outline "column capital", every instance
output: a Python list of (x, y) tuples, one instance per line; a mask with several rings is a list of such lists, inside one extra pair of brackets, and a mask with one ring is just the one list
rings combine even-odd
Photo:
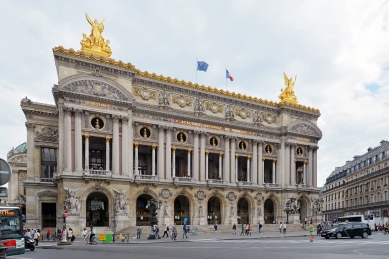
[(266, 143), (262, 140), (257, 140), (257, 143), (262, 145)]
[(27, 131), (32, 131), (33, 132), (35, 128), (35, 124), (26, 122), (25, 125), (27, 129)]
[(312, 147), (313, 151), (316, 151), (320, 148), (318, 146), (314, 146)]
[(277, 161), (277, 159), (273, 159), (273, 163), (276, 163)]
[(204, 135), (204, 137), (209, 135), (208, 132), (206, 132), (202, 131), (201, 133), (200, 131), (200, 135), (203, 137)]
[(63, 106), (63, 111), (65, 115), (71, 115), (72, 109), (72, 108), (67, 106)]
[(288, 147), (293, 144), (290, 142), (285, 142), (284, 145), (286, 147)]
[(158, 147), (156, 145), (152, 145), (152, 150), (154, 150)]
[(281, 149), (281, 144), (277, 143), (274, 144), (277, 150)]
[(265, 160), (265, 158), (262, 158), (262, 162), (266, 161)]
[(207, 151), (205, 153), (207, 157), (209, 155), (209, 151)]
[(106, 138), (106, 142), (109, 142), (111, 138), (107, 136)]
[(176, 151), (176, 147), (173, 147), (172, 150), (174, 153)]
[(308, 161), (304, 161), (304, 165), (308, 164)]
[(121, 116), (122, 124), (124, 121), (124, 123), (128, 122), (129, 118), (128, 116)]
[(225, 140), (229, 140), (231, 137), (232, 136), (226, 135), (223, 136)]
[(222, 157), (224, 154), (225, 153), (221, 152), (219, 153), (219, 157)]
[(170, 133), (172, 132), (173, 128), (168, 126), (167, 125), (166, 130), (169, 134)]
[(247, 157), (248, 159), (249, 160), (253, 157), (249, 156)]
[(239, 156), (239, 154), (235, 154), (235, 155), (236, 160)]
[(89, 140), (89, 135), (87, 134), (84, 135), (85, 139), (85, 140)]
[(165, 127), (162, 125), (158, 125), (158, 129), (159, 133), (164, 132)]
[(82, 110), (77, 108), (78, 109), (75, 109), (73, 110), (75, 114), (75, 117), (81, 117), (83, 111)]
[(139, 143), (134, 143), (135, 148), (138, 148), (139, 147)]
[(193, 151), (191, 149), (188, 149), (188, 154), (189, 154)]
[(196, 130), (194, 130), (193, 133), (194, 135), (198, 135), (200, 132)]
[(115, 114), (113, 114), (112, 117), (114, 123), (117, 122), (119, 122), (120, 116)]

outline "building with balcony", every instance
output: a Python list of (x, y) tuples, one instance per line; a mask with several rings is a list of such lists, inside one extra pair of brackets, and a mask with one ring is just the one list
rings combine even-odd
[(352, 161), (347, 161), (345, 165), (334, 170), (326, 180), (323, 193), (324, 203), (324, 212), (326, 219), (331, 221), (341, 216), (358, 214), (367, 215), (374, 215), (377, 217), (388, 217), (389, 205), (388, 193), (389, 169), (389, 142), (384, 140), (376, 148), (368, 148), (367, 153), (358, 156), (354, 156)]
[[(148, 225), (150, 215), (146, 207), (148, 199), (160, 200), (159, 220), (161, 224), (182, 224), (186, 218), (190, 224), (198, 225), (244, 223), (261, 223), (270, 224), (287, 219), (283, 208), (290, 197), (294, 197), (299, 203), (299, 218), (312, 217), (312, 201), (318, 197), (317, 178), (317, 150), (322, 134), (317, 125), (319, 110), (290, 102), (274, 102), (213, 88), (141, 71), (131, 64), (82, 51), (57, 47), (53, 51), (58, 81), (52, 88), (54, 105), (34, 102), (26, 97), (20, 103), (26, 119), (27, 140), (23, 154), (14, 153), (8, 157), (14, 172), (10, 185), (11, 193), (9, 203), (18, 204), (25, 207), (28, 228), (41, 228), (61, 226), (63, 210), (68, 210), (67, 224), (76, 232), (90, 225), (120, 229), (137, 225)], [(86, 37), (83, 41), (85, 49), (90, 47), (91, 42)], [(16, 162), (23, 155), (23, 162)]]

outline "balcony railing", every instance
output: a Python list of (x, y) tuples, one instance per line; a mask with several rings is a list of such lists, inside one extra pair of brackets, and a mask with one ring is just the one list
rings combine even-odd
[(156, 175), (135, 175), (135, 181), (149, 181), (151, 182), (158, 181), (158, 176)]
[(193, 178), (185, 177), (174, 177), (174, 180), (173, 180), (175, 184), (192, 184), (194, 183), (194, 179)]
[(327, 213), (339, 211), (348, 211), (356, 209), (372, 208), (376, 207), (375, 208), (383, 206), (385, 206), (389, 205), (389, 201), (380, 201), (382, 202), (377, 202), (364, 204), (351, 206), (335, 209), (327, 210), (323, 212), (326, 213)]
[(276, 188), (280, 187), (279, 184), (275, 183), (264, 183), (264, 187), (267, 188)]
[(253, 183), (251, 182), (239, 181), (238, 183), (237, 181), (237, 186), (240, 187), (244, 187), (247, 186), (245, 187), (253, 186)]
[(83, 176), (92, 177), (96, 177), (111, 178), (112, 176), (112, 172), (107, 170), (84, 170), (83, 172)]
[(53, 182), (54, 179), (52, 178), (41, 178), (41, 182)]
[(226, 185), (225, 181), (224, 180), (214, 179), (211, 179), (207, 180), (208, 185), (212, 185), (216, 186), (214, 185), (218, 186), (222, 185)]

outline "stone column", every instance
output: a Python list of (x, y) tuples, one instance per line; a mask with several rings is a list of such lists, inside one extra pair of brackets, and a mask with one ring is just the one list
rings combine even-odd
[[(258, 180), (258, 184), (263, 184), (264, 182), (264, 160), (262, 156), (263, 152), (262, 153), (263, 147), (263, 141), (258, 141)], [(260, 166), (259, 164), (260, 162), (261, 164)]]
[[(64, 107), (65, 119), (65, 166), (65, 171), (70, 172), (72, 172), (72, 151), (71, 122), (71, 114), (72, 108), (68, 107)], [(32, 149), (31, 149), (29, 150), (34, 150)]]
[(238, 178), (238, 161), (239, 155), (237, 154), (235, 154), (235, 183), (239, 181)]
[(64, 157), (66, 153), (65, 152), (66, 146), (65, 148), (66, 143), (64, 139), (65, 135), (64, 121), (64, 114), (63, 99), (59, 99), (57, 104), (58, 106), (58, 163), (57, 172), (61, 175), (65, 168), (65, 164)]
[(206, 151), (205, 154), (205, 180), (208, 180), (209, 178), (209, 170), (208, 166), (209, 164), (208, 165), (209, 160), (208, 162), (209, 155), (209, 151)]
[(235, 163), (236, 159), (235, 155), (236, 139), (237, 138), (233, 137), (231, 139), (231, 151), (230, 155), (231, 159), (231, 164), (230, 166), (231, 170), (230, 175), (231, 183), (235, 184), (237, 180), (236, 175), (236, 168)]
[(312, 149), (312, 147), (308, 146), (308, 157), (309, 155), (308, 160), (309, 158), (308, 163), (308, 167), (307, 174), (308, 178), (307, 181), (310, 186), (313, 186), (313, 181), (312, 177), (313, 173), (312, 171), (313, 167), (312, 164), (313, 166)]
[(109, 171), (110, 171), (110, 137), (106, 137), (106, 170)]
[(78, 173), (82, 172), (82, 134), (81, 130), (82, 126), (81, 123), (82, 110), (78, 109), (76, 109), (74, 110), (75, 116), (75, 121), (74, 125), (75, 131), (74, 130), (75, 142), (75, 172), (79, 172)]
[(194, 138), (193, 155), (193, 177), (195, 181), (198, 181), (199, 179), (199, 133), (198, 131), (194, 131), (193, 134)]
[[(132, 179), (134, 178), (134, 144), (133, 140), (134, 132), (134, 128), (133, 121), (131, 117), (129, 117), (128, 126), (129, 124), (128, 137), (128, 160), (129, 174), (129, 178)], [(129, 114), (132, 115), (131, 111), (130, 110)]]
[(291, 159), (290, 159), (291, 177), (291, 186), (295, 187), (296, 183), (296, 177), (297, 179), (296, 173), (295, 156), (295, 149), (296, 145), (295, 144), (291, 144), (290, 149)]
[(281, 142), (278, 147), (279, 148), (280, 148), (277, 153), (277, 158), (276, 169), (278, 172), (276, 175), (276, 183), (277, 183), (282, 186), (284, 186), (285, 180), (285, 140), (281, 140)]
[(291, 173), (290, 166), (290, 143), (286, 142), (285, 145), (285, 158), (284, 156), (285, 166), (284, 165), (285, 172), (284, 176), (285, 180), (284, 183), (284, 187), (286, 187), (290, 186), (290, 177)]
[(122, 116), (122, 175), (128, 177), (128, 168), (129, 170), (128, 161), (128, 117), (124, 116)]
[(222, 172), (222, 159), (223, 153), (220, 152), (219, 155), (219, 176), (218, 174), (219, 179), (223, 180), (221, 179), (223, 179)]
[(35, 177), (34, 172), (35, 174), (34, 165), (35, 165), (34, 158), (34, 150), (35, 148), (34, 143), (34, 139), (35, 135), (34, 132), (35, 128), (35, 124), (26, 122), (25, 124), (27, 131), (27, 173), (28, 177)]
[(306, 169), (307, 165), (306, 167), (307, 161), (304, 161), (303, 174), (303, 184), (307, 184), (307, 171)]
[(188, 163), (188, 168), (187, 166), (188, 175), (186, 176), (191, 177), (191, 151), (193, 150), (189, 149), (188, 150), (188, 159), (187, 157)]
[(135, 146), (134, 157), (134, 175), (139, 175), (139, 165), (138, 150), (139, 145), (140, 144), (136, 143), (133, 145)]
[(317, 151), (318, 147), (314, 147), (313, 150), (313, 186), (316, 187), (317, 187)]
[(272, 183), (275, 184), (276, 182), (276, 164), (277, 160), (275, 158), (273, 161), (272, 167), (273, 165), (272, 170), (273, 170), (272, 173)]
[(206, 134), (202, 132), (201, 134), (200, 145), (200, 179), (198, 180), (203, 181), (205, 180), (205, 145), (206, 139), (205, 141), (206, 135)]
[(251, 158), (249, 155), (247, 158), (247, 182), (251, 182), (251, 173), (250, 162)]
[(164, 171), (164, 151), (163, 153), (164, 147), (164, 127), (160, 125), (159, 127), (158, 125), (158, 161), (157, 172), (160, 179), (164, 179), (165, 176)]
[(229, 153), (230, 142), (230, 138), (229, 136), (225, 136), (224, 139), (224, 149), (225, 147), (224, 154), (224, 171), (222, 179), (228, 183), (232, 181), (230, 181), (230, 176), (229, 171), (230, 167), (229, 158), (230, 158)]
[[(89, 166), (89, 135), (86, 134), (84, 137), (85, 137), (85, 168), (84, 166), (85, 170), (86, 170), (90, 169)], [(90, 168), (92, 169), (94, 168)]]
[(168, 127), (166, 131), (166, 155), (165, 153), (166, 161), (166, 178), (167, 180), (171, 180), (172, 174), (172, 165), (171, 148), (172, 132), (172, 128)]
[(152, 147), (152, 175), (155, 176), (155, 171), (156, 163), (155, 159), (156, 159), (155, 153), (156, 147), (154, 144)]
[(112, 173), (115, 174), (119, 174), (119, 129), (119, 116), (117, 115), (112, 115), (113, 123), (113, 129), (112, 148)]
[(253, 184), (257, 185), (258, 183), (258, 156), (257, 152), (258, 148), (258, 144), (257, 141), (253, 141), (253, 151), (252, 168), (252, 180)]
[(176, 147), (172, 148), (172, 173), (171, 175), (173, 178), (176, 177), (175, 172), (176, 174), (175, 161), (175, 156), (176, 148), (174, 148)]

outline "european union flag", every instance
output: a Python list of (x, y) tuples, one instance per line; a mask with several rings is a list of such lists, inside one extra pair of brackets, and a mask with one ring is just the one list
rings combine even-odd
[(197, 61), (198, 65), (197, 70), (206, 72), (208, 67), (208, 64), (206, 62), (202, 61)]

